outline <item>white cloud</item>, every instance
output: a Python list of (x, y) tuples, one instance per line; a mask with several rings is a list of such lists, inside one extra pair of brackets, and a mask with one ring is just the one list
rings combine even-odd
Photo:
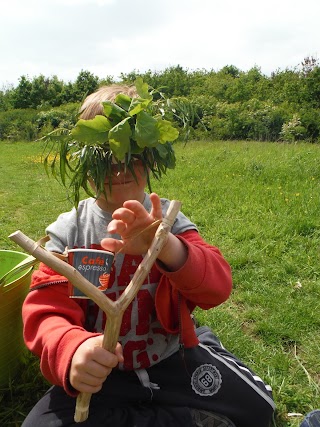
[(55, 0), (54, 4), (62, 6), (75, 6), (88, 5), (93, 6), (97, 5), (98, 6), (102, 6), (114, 4), (116, 3), (116, 0)]
[(55, 75), (65, 80), (74, 80), (82, 69), (90, 70), (102, 78), (108, 75), (119, 76), (121, 72), (126, 73), (135, 70), (145, 71), (149, 69), (159, 71), (169, 66), (180, 65), (190, 70), (199, 69), (219, 69), (226, 65), (234, 65), (245, 71), (256, 65), (265, 73), (298, 65), (308, 54), (317, 57), (319, 52), (320, 27), (318, 23), (320, 4), (317, 0), (306, 0), (301, 4), (296, 4), (290, 0), (271, 0), (259, 5), (253, 0), (245, 0), (234, 2), (230, 0), (139, 0), (65, 0), (11, 0), (2, 5), (0, 19), (0, 47), (1, 51), (0, 86), (5, 82), (16, 82), (20, 75)]

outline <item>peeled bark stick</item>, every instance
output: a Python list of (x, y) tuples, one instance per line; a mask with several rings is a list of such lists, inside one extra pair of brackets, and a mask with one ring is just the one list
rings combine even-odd
[[(109, 351), (114, 353), (118, 339), (123, 315), (126, 309), (135, 297), (148, 273), (166, 242), (167, 236), (181, 207), (181, 202), (172, 200), (166, 215), (162, 222), (158, 227), (150, 247), (147, 253), (138, 267), (131, 281), (117, 301), (111, 300), (86, 279), (73, 267), (56, 257), (23, 234), (20, 230), (9, 236), (12, 240), (36, 258), (67, 278), (71, 283), (96, 303), (107, 315), (107, 319), (104, 332), (103, 347)], [(75, 422), (83, 422), (88, 418), (91, 393), (80, 393), (77, 398), (75, 414), (74, 418)]]

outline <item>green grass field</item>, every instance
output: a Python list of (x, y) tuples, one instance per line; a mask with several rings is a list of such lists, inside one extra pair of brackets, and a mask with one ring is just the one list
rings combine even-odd
[[(177, 167), (159, 182), (153, 181), (153, 190), (164, 197), (181, 200), (183, 212), (198, 225), (200, 232), (207, 241), (219, 247), (231, 265), (233, 272), (234, 288), (230, 299), (219, 307), (205, 312), (197, 311), (198, 320), (212, 327), (225, 346), (256, 371), (273, 389), (277, 410), (274, 427), (298, 427), (302, 417), (287, 415), (293, 413), (305, 413), (319, 406), (320, 394), (319, 358), (320, 354), (320, 259), (320, 223), (319, 212), (320, 190), (320, 145), (247, 142), (190, 142), (186, 146), (176, 145)], [(65, 190), (56, 182), (46, 176), (41, 161), (41, 143), (1, 143), (0, 172), (1, 176), (0, 197), (0, 249), (21, 250), (6, 236), (19, 229), (36, 241), (43, 236), (45, 228), (60, 212), (71, 209)], [(47, 387), (38, 372), (38, 362), (28, 354), (20, 372), (4, 390), (0, 390), (0, 426), (19, 426), (25, 415)]]

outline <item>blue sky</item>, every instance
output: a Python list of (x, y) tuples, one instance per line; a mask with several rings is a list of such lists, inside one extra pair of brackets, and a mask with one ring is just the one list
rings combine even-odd
[(148, 70), (159, 71), (171, 66), (179, 65), (188, 70), (204, 69), (217, 71), (226, 65), (234, 65), (244, 72), (257, 65), (265, 75), (273, 71), (299, 66), (304, 57), (312, 56), (319, 60), (320, 50), (320, 0), (305, 0), (299, 3), (288, 0), (269, 0), (262, 3), (256, 0), (134, 0), (8, 0), (1, 5), (0, 24), (0, 89), (17, 84), (19, 76), (26, 75), (32, 78), (41, 74), (49, 77), (55, 75), (65, 81), (74, 81), (81, 69), (90, 71), (101, 78), (111, 75), (117, 79), (121, 72), (126, 73), (134, 70), (143, 72)]

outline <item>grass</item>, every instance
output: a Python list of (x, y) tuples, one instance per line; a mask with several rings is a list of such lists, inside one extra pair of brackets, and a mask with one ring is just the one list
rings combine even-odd
[[(320, 187), (320, 149), (319, 145), (246, 142), (191, 142), (185, 147), (177, 145), (177, 167), (159, 182), (153, 181), (153, 190), (166, 198), (182, 200), (184, 213), (197, 224), (201, 233), (206, 240), (220, 248), (232, 267), (234, 286), (233, 293), (227, 302), (213, 310), (196, 312), (198, 319), (212, 327), (227, 348), (253, 368), (273, 389), (277, 410), (274, 427), (299, 427), (302, 416), (289, 417), (290, 412), (303, 414), (319, 406), (320, 390), (319, 364), (320, 344), (320, 268), (319, 257), (320, 235), (319, 205)], [(1, 143), (0, 171), (2, 179), (0, 191), (0, 249), (20, 250), (6, 237), (18, 228), (35, 240), (43, 236), (45, 228), (60, 212), (71, 209), (65, 192), (55, 181), (47, 178), (40, 162), (41, 150), (39, 143)], [(21, 373), (4, 390), (0, 390), (0, 411), (0, 425), (19, 426), (24, 416), (47, 387), (38, 372), (38, 362), (28, 354)]]

